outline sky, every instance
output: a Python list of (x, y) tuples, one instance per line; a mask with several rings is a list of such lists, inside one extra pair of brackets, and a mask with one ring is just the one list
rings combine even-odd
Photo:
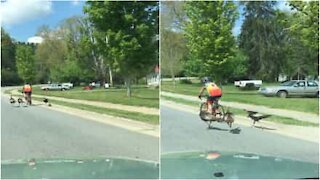
[(38, 29), (41, 25), (47, 25), (51, 28), (57, 27), (62, 20), (76, 15), (83, 15), (82, 9), (85, 2), (80, 0), (62, 1), (38, 0), (1, 0), (0, 11), (1, 25), (9, 35), (17, 41), (25, 42), (31, 37), (35, 36)]
[[(34, 37), (36, 33), (38, 28), (42, 25), (47, 25), (51, 28), (57, 27), (62, 20), (76, 15), (83, 15), (82, 9), (85, 2), (82, 0), (58, 1), (46, 0), (1, 0), (0, 13), (1, 22), (1, 26), (4, 27), (5, 31), (8, 32), (11, 37), (18, 41), (26, 42), (29, 38)], [(235, 26), (232, 31), (236, 37), (240, 32), (244, 18), (242, 15), (243, 11), (240, 7), (238, 10), (240, 15), (235, 24)], [(278, 8), (282, 10), (289, 10), (288, 4), (287, 6), (285, 1), (280, 1), (277, 5)]]

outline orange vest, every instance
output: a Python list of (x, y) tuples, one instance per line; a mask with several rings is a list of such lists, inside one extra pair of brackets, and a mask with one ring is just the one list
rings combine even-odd
[(212, 96), (220, 96), (222, 95), (222, 91), (218, 86), (213, 83), (208, 83), (207, 85), (206, 83), (206, 88), (209, 95)]
[(23, 92), (32, 92), (32, 89), (30, 85), (25, 85), (23, 88)]

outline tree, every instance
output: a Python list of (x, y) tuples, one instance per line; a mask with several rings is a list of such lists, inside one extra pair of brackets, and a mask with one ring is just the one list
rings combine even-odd
[[(68, 50), (66, 45), (63, 39), (62, 39), (58, 36), (53, 36), (51, 37), (45, 38), (43, 42), (36, 48), (35, 56), (37, 68), (39, 73), (38, 72), (37, 80), (41, 82), (48, 82), (48, 80), (58, 82), (62, 80), (60, 77), (60, 71), (63, 66), (65, 59), (66, 59)], [(51, 31), (51, 34), (54, 34), (54, 31)]]
[(175, 32), (168, 30), (162, 30), (161, 35), (161, 73), (164, 75), (169, 74), (172, 78), (173, 83), (175, 86), (175, 77), (183, 68), (182, 58), (184, 57), (186, 51), (185, 42), (184, 38), (182, 33)]
[(149, 68), (157, 64), (157, 53), (158, 45), (156, 37), (158, 33), (158, 2), (112, 2), (108, 1), (100, 2), (92, 2), (86, 2), (87, 5), (84, 10), (88, 15), (90, 20), (97, 31), (95, 35), (98, 47), (103, 54), (104, 59), (116, 63), (125, 80), (127, 88), (127, 96), (131, 97), (131, 80), (140, 75), (146, 75)]
[(17, 62), (16, 62), (18, 73), (21, 79), (23, 79), (25, 83), (28, 82), (30, 83), (34, 81), (35, 79), (36, 72), (35, 69), (34, 53), (31, 47), (27, 45), (18, 45), (16, 51), (16, 58)]
[(247, 65), (248, 63), (248, 57), (238, 48), (236, 48), (235, 54), (234, 58), (231, 59), (230, 66), (231, 67), (227, 68), (229, 71), (229, 76), (228, 81), (234, 82), (232, 81), (237, 80), (238, 80), (242, 78), (247, 78), (248, 69)]
[(94, 74), (92, 70), (100, 68), (93, 66), (97, 63), (92, 63), (92, 59), (90, 55), (90, 50), (84, 50), (85, 47), (83, 39), (88, 39), (90, 35), (87, 31), (91, 29), (86, 22), (88, 21), (83, 17), (74, 16), (66, 19), (60, 24), (59, 29), (64, 32), (63, 35), (63, 40), (66, 45), (67, 50), (65, 60), (63, 65), (64, 67), (62, 70), (62, 78), (65, 81), (69, 81), (77, 83), (81, 81), (92, 81), (94, 78)]
[(183, 63), (182, 59), (186, 54), (187, 52), (185, 38), (183, 37), (182, 26), (183, 21), (184, 23), (184, 18), (185, 14), (183, 10), (183, 2), (171, 1), (167, 1), (165, 2), (161, 2), (161, 24), (160, 28), (161, 34), (161, 75), (170, 75), (172, 78), (173, 85), (175, 85), (175, 77), (183, 68)]
[(308, 75), (319, 76), (319, 2), (317, 1), (303, 2), (305, 1), (298, 2), (290, 1), (289, 4), (293, 10), (292, 16), (288, 29), (291, 37), (293, 37), (295, 41), (293, 48), (296, 49), (292, 51), (293, 55), (300, 58), (299, 62), (300, 66), (296, 66), (295, 69), (305, 71)]
[(21, 82), (16, 71), (16, 67), (15, 50), (16, 46), (13, 39), (12, 39), (6, 31), (2, 28), (1, 29), (1, 85), (15, 85)]
[(198, 76), (208, 76), (220, 82), (228, 77), (228, 70), (229, 64), (234, 55), (235, 43), (235, 39), (231, 32), (234, 25), (237, 14), (236, 7), (234, 3), (230, 1), (221, 1), (207, 2), (199, 1), (197, 2), (186, 2), (186, 14), (188, 18), (188, 21), (186, 21), (184, 30), (187, 40), (187, 44), (190, 54), (186, 64), (186, 68), (189, 74), (194, 74)]
[(245, 19), (243, 23), (241, 28), (241, 32), (239, 41), (239, 45), (241, 49), (248, 57), (248, 73), (251, 78), (261, 78), (265, 80), (273, 81), (276, 80), (279, 74), (283, 73), (285, 66), (285, 56), (286, 54), (283, 48), (286, 40), (286, 34), (282, 25), (278, 23), (277, 18), (278, 11), (274, 7), (277, 2), (271, 1), (265, 1), (263, 2), (241, 2), (244, 6), (244, 13)]

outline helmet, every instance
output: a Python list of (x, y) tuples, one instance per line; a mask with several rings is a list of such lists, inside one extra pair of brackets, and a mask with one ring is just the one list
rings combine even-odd
[(203, 77), (201, 80), (202, 83), (205, 84), (211, 82), (209, 78), (210, 77)]

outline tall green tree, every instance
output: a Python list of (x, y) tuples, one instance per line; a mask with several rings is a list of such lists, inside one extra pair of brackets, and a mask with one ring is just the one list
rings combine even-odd
[(182, 33), (175, 32), (168, 30), (162, 30), (161, 35), (161, 74), (166, 75), (170, 75), (173, 81), (172, 81), (175, 86), (175, 77), (183, 68), (183, 57), (185, 56), (186, 50), (185, 43), (186, 45), (185, 40)]
[(89, 34), (83, 31), (88, 31), (89, 27), (86, 26), (85, 21), (86, 21), (84, 17), (75, 16), (66, 19), (60, 24), (59, 29), (64, 32), (63, 35), (63, 40), (66, 45), (67, 50), (65, 60), (63, 64), (64, 67), (62, 73), (64, 81), (69, 81), (77, 83), (81, 81), (91, 81), (95, 79), (94, 74), (92, 70), (95, 69), (90, 61), (92, 61), (90, 57), (90, 52), (83, 49), (84, 47), (82, 43), (84, 38), (88, 38)]
[[(44, 83), (49, 81), (53, 82), (57, 82), (62, 81), (60, 74), (61, 72), (61, 68), (63, 68), (63, 65), (67, 56), (67, 48), (66, 44), (63, 39), (59, 38), (59, 36), (53, 36), (46, 38), (44, 38), (44, 40), (41, 44), (37, 46), (35, 53), (35, 61), (38, 69), (37, 80)], [(54, 34), (54, 31), (52, 29), (51, 34)]]
[(175, 77), (183, 68), (183, 63), (182, 58), (186, 55), (187, 51), (186, 46), (186, 42), (182, 30), (182, 26), (184, 19), (185, 13), (183, 9), (183, 2), (173, 1), (167, 1), (165, 2), (161, 2), (161, 24), (160, 28), (161, 34), (161, 53), (160, 51), (161, 57), (161, 75), (170, 75), (172, 78), (173, 85), (175, 85)]
[(279, 24), (277, 20), (277, 11), (275, 8), (276, 2), (272, 1), (260, 1), (255, 2), (251, 1), (249, 2), (241, 2), (244, 6), (244, 13), (245, 19), (243, 23), (241, 28), (240, 41), (239, 45), (242, 50), (248, 57), (248, 73), (251, 78), (261, 78), (265, 80), (273, 81), (277, 79), (278, 75), (284, 71), (285, 59), (285, 55), (283, 47), (285, 43), (286, 39), (286, 34), (284, 31), (284, 27)]
[(16, 64), (18, 73), (20, 77), (20, 78), (24, 80), (24, 82), (28, 82), (30, 83), (34, 82), (36, 74), (34, 57), (34, 53), (31, 46), (25, 45), (18, 45), (16, 51)]
[(292, 8), (294, 10), (290, 19), (290, 23), (288, 27), (289, 32), (291, 37), (296, 41), (292, 44), (294, 49), (291, 53), (296, 57), (300, 58), (299, 65), (295, 67), (296, 71), (304, 71), (308, 75), (319, 76), (319, 1), (290, 1), (289, 4)]
[(108, 1), (100, 2), (92, 2), (86, 2), (85, 12), (88, 14), (90, 20), (97, 31), (96, 40), (99, 50), (104, 49), (103, 57), (108, 61), (112, 61), (117, 64), (122, 75), (125, 80), (127, 88), (127, 96), (131, 97), (131, 80), (135, 77), (148, 74), (149, 67), (155, 66), (157, 63), (157, 57), (158, 43), (156, 36), (158, 33), (158, 2), (142, 2), (138, 1), (130, 2), (112, 2)]
[(189, 59), (186, 63), (187, 67), (186, 68), (189, 74), (194, 74), (198, 76), (209, 76), (218, 81), (224, 81), (228, 76), (228, 69), (231, 60), (234, 56), (235, 45), (235, 39), (231, 32), (238, 15), (235, 4), (230, 1), (214, 1), (210, 2), (200, 1), (196, 2), (187, 2), (185, 8), (188, 20), (186, 22), (184, 30), (187, 41), (187, 46), (189, 50)]
[(21, 82), (18, 75), (16, 71), (16, 67), (15, 50), (16, 46), (13, 39), (10, 36), (2, 27), (1, 30), (1, 85), (15, 85)]

